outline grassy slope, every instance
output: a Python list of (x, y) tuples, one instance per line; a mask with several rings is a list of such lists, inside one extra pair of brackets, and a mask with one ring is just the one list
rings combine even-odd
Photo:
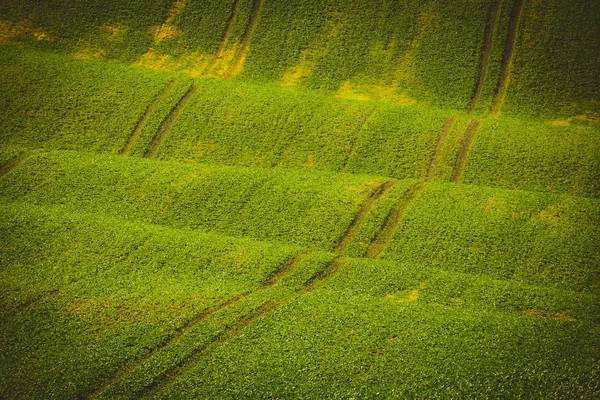
[[(500, 76), (512, 1), (500, 0), (488, 67), (474, 116), (465, 113), (478, 75), (490, 1), (321, 2), (156, 0), (127, 2), (0, 1), (0, 42), (21, 43), (25, 48), (2, 46), (0, 57), (0, 343), (0, 398), (95, 396), (100, 398), (439, 397), (597, 398), (599, 394), (599, 249), (598, 124), (590, 118), (598, 115), (597, 7), (592, 1), (564, 4), (550, 0), (524, 1), (506, 99), (500, 116), (486, 119)], [(445, 181), (451, 179), (466, 128), (473, 117), (483, 118), (468, 155), (461, 183), (421, 182), (429, 176)], [(78, 61), (25, 47), (69, 53), (80, 58), (115, 59), (166, 70), (236, 80), (197, 79), (110, 62)], [(88, 152), (149, 156), (154, 143), (158, 161)], [(441, 129), (453, 115), (459, 116), (438, 146)], [(384, 182), (392, 185), (380, 193), (375, 189)], [(31, 148), (80, 151), (38, 151)]]
[(593, 0), (586, 0), (574, 2), (544, 0), (525, 2), (522, 20), (511, 79), (507, 95), (506, 112), (530, 116), (541, 116), (547, 118), (558, 116), (568, 117), (577, 115), (600, 116), (600, 87), (598, 83), (598, 72), (600, 68), (600, 55), (597, 49), (600, 47), (600, 3)]
[(170, 338), (189, 320), (211, 307), (237, 295), (253, 291), (288, 260), (299, 252), (298, 248), (207, 235), (188, 231), (184, 232), (104, 217), (86, 216), (53, 208), (3, 204), (0, 208), (2, 297), (1, 354), (0, 392), (3, 398), (28, 397), (40, 398), (57, 397), (64, 398), (86, 393), (109, 377), (116, 369)]
[(103, 63), (75, 60), (62, 56), (3, 47), (0, 54), (1, 86), (0, 109), (4, 117), (0, 120), (0, 140), (5, 144), (37, 147), (116, 152), (122, 148), (148, 105), (170, 79), (170, 75), (138, 68), (134, 68), (110, 62)]
[[(403, 103), (413, 101), (467, 110), (478, 78), (491, 0), (462, 0), (451, 4), (440, 0), (392, 2), (352, 2), (333, 0), (324, 3), (311, 0), (291, 3), (263, 0), (257, 8), (252, 0), (204, 1), (162, 0), (107, 3), (91, 0), (71, 4), (56, 0), (41, 3), (31, 0), (15, 1), (0, 1), (0, 41), (22, 43), (39, 48), (71, 53), (83, 58), (106, 58), (138, 63), (160, 69), (183, 71), (190, 74), (228, 78), (242, 72), (239, 78), (337, 92), (342, 96), (377, 99)], [(599, 113), (597, 75), (600, 62), (595, 50), (598, 46), (598, 2), (587, 0), (569, 4), (552, 0), (525, 2), (518, 26), (515, 52), (504, 111), (514, 114), (551, 116), (556, 113), (566, 116), (582, 114), (596, 117)], [(482, 87), (480, 113), (488, 109), (498, 82), (512, 4), (506, 0), (499, 0), (500, 4), (488, 71)]]
[(0, 184), (0, 197), (8, 201), (42, 205), (60, 204), (86, 212), (96, 212), (142, 222), (148, 222), (180, 228), (198, 229), (235, 236), (245, 236), (268, 240), (298, 243), (325, 250), (332, 249), (348, 227), (361, 204), (374, 188), (384, 182), (383, 178), (276, 170), (270, 169), (228, 168), (202, 165), (158, 162), (135, 158), (96, 155), (72, 152), (52, 152), (33, 155), (4, 177)]
[(561, 192), (590, 197), (600, 197), (600, 123), (591, 123), (575, 120), (571, 125), (540, 122), (532, 120), (505, 118), (484, 120), (475, 138), (470, 152), (462, 182), (514, 189)]
[(489, 275), (504, 279), (514, 279), (535, 284), (566, 288), (583, 291), (597, 291), (600, 261), (597, 244), (600, 239), (599, 223), (600, 205), (599, 200), (540, 193), (502, 190), (475, 186), (444, 184), (431, 185), (418, 199), (410, 204), (389, 246), (383, 254), (383, 258), (432, 265), (449, 270)]
[[(267, 316), (256, 320), (238, 336), (185, 364), (178, 375), (164, 381), (148, 398), (209, 397), (233, 398), (248, 397), (253, 398), (286, 397), (319, 398), (335, 394), (340, 397), (409, 397), (413, 398), (490, 396), (495, 397), (594, 397), (599, 377), (596, 367), (598, 343), (593, 337), (598, 334), (598, 324), (591, 321), (557, 320), (511, 311), (513, 298), (506, 303), (490, 294), (471, 303), (460, 298), (460, 276), (446, 277), (426, 270), (415, 272), (416, 267), (361, 261), (349, 261), (337, 276), (312, 292), (291, 299)], [(491, 294), (490, 286), (480, 281), (463, 293), (467, 296), (474, 292)], [(525, 297), (536, 298), (535, 291), (514, 287)], [(511, 289), (503, 285), (502, 292), (509, 293)], [(562, 296), (556, 292), (558, 304)]]
[[(195, 161), (240, 166), (303, 168), (387, 176), (395, 178), (424, 178), (445, 124), (453, 112), (418, 106), (396, 106), (379, 102), (344, 99), (302, 91), (288, 91), (273, 86), (203, 79), (194, 81), (184, 76), (102, 62), (80, 61), (46, 53), (3, 47), (0, 109), (5, 116), (0, 123), (0, 137), (4, 145), (66, 149), (145, 155), (157, 135), (164, 134), (164, 138), (156, 153), (157, 158), (176, 161)], [(463, 182), (515, 189), (562, 192), (593, 197), (598, 197), (597, 177), (598, 161), (596, 147), (599, 125), (590, 121), (574, 119), (545, 123), (504, 116), (482, 120), (466, 164)], [(443, 143), (435, 177), (450, 180), (469, 115), (456, 112), (459, 117)], [(194, 92), (188, 100), (178, 107), (192, 84)]]

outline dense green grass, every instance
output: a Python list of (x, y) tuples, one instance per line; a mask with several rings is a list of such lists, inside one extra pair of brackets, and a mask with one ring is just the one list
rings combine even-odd
[(600, 113), (600, 87), (598, 83), (598, 72), (600, 68), (600, 2), (589, 0), (573, 2), (549, 0), (526, 1), (524, 8), (511, 79), (507, 95), (506, 111), (512, 114), (549, 117), (557, 115), (567, 117), (577, 115), (598, 117)]
[(436, 266), (448, 270), (488, 275), (504, 279), (514, 279), (539, 285), (552, 286), (582, 291), (598, 291), (600, 256), (597, 245), (600, 239), (600, 204), (599, 200), (559, 195), (518, 191), (509, 191), (476, 186), (445, 184), (432, 185), (410, 204), (389, 246), (383, 254), (383, 258)]
[(485, 120), (477, 134), (473, 143), (466, 166), (462, 182), (516, 189), (561, 192), (590, 197), (600, 197), (600, 123), (589, 123), (575, 120), (570, 126), (557, 124), (543, 123), (531, 120), (502, 118)]
[(0, 53), (1, 85), (0, 107), (3, 117), (0, 121), (0, 139), (4, 145), (16, 145), (35, 147), (117, 152), (122, 148), (150, 102), (163, 88), (171, 78), (168, 74), (130, 67), (110, 62), (103, 63), (75, 60), (62, 56), (25, 50), (18, 50), (3, 46)]
[[(511, 311), (514, 298), (505, 303), (491, 294), (490, 287), (500, 284), (502, 294), (511, 292), (504, 284), (480, 281), (466, 291), (481, 292), (480, 304), (474, 307), (460, 298), (439, 303), (438, 294), (458, 290), (460, 279), (414, 271), (414, 266), (405, 269), (391, 264), (352, 261), (342, 268), (340, 275), (310, 293), (292, 299), (264, 318), (257, 319), (237, 337), (215, 347), (212, 353), (202, 354), (183, 366), (178, 375), (165, 380), (149, 398), (214, 397), (224, 398), (327, 397), (333, 393), (342, 398), (361, 397), (393, 397), (430, 398), (490, 396), (495, 398), (510, 397), (592, 397), (597, 393), (598, 373), (596, 367), (598, 347), (598, 325), (590, 321), (555, 320)], [(535, 298), (535, 292), (523, 287), (514, 287), (515, 296)], [(419, 293), (416, 300), (407, 300), (414, 289)], [(557, 304), (565, 297), (555, 292)]]
[(597, 116), (599, 112), (597, 73), (600, 63), (597, 53), (599, 17), (597, 2), (590, 0), (570, 4), (553, 0), (525, 2), (519, 19), (515, 39), (507, 36), (513, 2), (508, 0), (463, 0), (450, 3), (438, 0), (382, 1), (368, 2), (331, 0), (324, 3), (310, 0), (289, 3), (273, 0), (263, 0), (257, 5), (251, 0), (228, 1), (170, 0), (100, 2), (89, 0), (72, 3), (55, 0), (40, 3), (34, 0), (12, 1), (0, 1), (0, 40), (69, 53), (85, 58), (113, 59), (199, 75), (229, 78), (241, 72), (241, 79), (336, 92), (343, 96), (371, 98), (394, 102), (418, 101), (423, 103), (466, 110), (470, 105), (481, 70), (482, 56), (492, 5), (499, 1), (497, 20), (492, 35), (493, 44), (477, 110), (484, 113), (489, 109), (500, 78), (507, 39), (516, 45), (511, 64), (506, 105), (500, 104), (503, 110), (512, 114), (548, 116), (557, 113), (566, 116), (581, 114)]
[(285, 1), (275, 0), (0, 1), (0, 398), (121, 399), (156, 398), (600, 398), (600, 236), (599, 9), (593, 0), (569, 4), (555, 0), (467, 0)]
[(2, 297), (1, 355), (0, 392), (2, 397), (64, 398), (86, 393), (108, 378), (118, 368), (164, 342), (189, 320), (211, 307), (237, 295), (253, 291), (275, 271), (301, 250), (293, 247), (219, 237), (188, 231), (178, 231), (105, 217), (87, 216), (54, 208), (3, 204), (0, 208)]
[(296, 243), (326, 250), (333, 248), (345, 232), (363, 201), (384, 179), (375, 177), (275, 170), (271, 169), (227, 168), (203, 165), (159, 162), (135, 158), (58, 151), (33, 154), (0, 181), (0, 198), (8, 201), (41, 205), (59, 205), (84, 212), (94, 212), (142, 222), (148, 222), (180, 228), (196, 229), (235, 236), (244, 236), (268, 240)]

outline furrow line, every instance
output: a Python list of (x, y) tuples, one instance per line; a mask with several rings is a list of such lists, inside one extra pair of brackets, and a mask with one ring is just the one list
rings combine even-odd
[(505, 47), (504, 53), (501, 65), (501, 76), (495, 91), (494, 97), (491, 108), (490, 115), (498, 115), (503, 104), (508, 86), (510, 75), (510, 71), (512, 64), (516, 42), (518, 35), (518, 30), (523, 8), (524, 0), (515, 0), (513, 5)]
[[(122, 369), (115, 374), (95, 392), (85, 398), (93, 399), (101, 394), (114, 383), (130, 373), (139, 365), (150, 358), (155, 354), (173, 343), (188, 332), (192, 328), (203, 320), (220, 311), (241, 301), (254, 291), (250, 291), (224, 301), (208, 309), (193, 317), (180, 327), (168, 338), (145, 354), (140, 357), (131, 364)], [(255, 291), (259, 291), (268, 288), (276, 283), (286, 274), (296, 266), (306, 257), (307, 253), (302, 253), (293, 257), (279, 269), (272, 273), (270, 277), (261, 285)]]
[(150, 146), (144, 155), (145, 158), (152, 158), (155, 154), (157, 150), (162, 143), (170, 126), (179, 114), (183, 108), (183, 107), (196, 92), (197, 90), (196, 86), (192, 85), (190, 88), (181, 98), (171, 110), (167, 116), (160, 125), (158, 129), (156, 134), (153, 139)]
[(399, 203), (398, 207), (390, 212), (383, 227), (375, 239), (368, 247), (366, 257), (373, 259), (379, 258), (391, 240), (397, 228), (400, 224), (402, 219), (409, 204), (423, 192), (427, 186), (427, 183), (419, 182), (413, 186)]
[(6, 175), (13, 170), (19, 166), (29, 155), (29, 153), (25, 152), (13, 158), (7, 165), (3, 166), (0, 167), (0, 178)]
[(184, 372), (186, 367), (192, 364), (197, 365), (194, 361), (198, 362), (202, 359), (211, 355), (222, 346), (234, 339), (246, 328), (252, 324), (255, 320), (273, 311), (281, 305), (286, 304), (304, 294), (310, 293), (340, 271), (346, 261), (337, 257), (331, 261), (325, 270), (316, 274), (305, 283), (305, 288), (291, 295), (274, 298), (266, 301), (254, 311), (242, 317), (224, 331), (214, 337), (209, 343), (195, 351), (187, 357), (181, 360), (171, 369), (155, 379), (154, 382), (137, 395), (140, 397), (158, 394), (169, 383), (173, 381)]
[(450, 130), (456, 121), (458, 117), (454, 116), (449, 118), (443, 128), (438, 139), (437, 145), (434, 153), (430, 161), (427, 171), (425, 179), (426, 183), (427, 182), (431, 181), (434, 173), (437, 167), (438, 161), (440, 156), (447, 136)]
[(205, 73), (209, 74), (213, 71), (216, 66), (219, 59), (221, 58), (226, 46), (228, 43), (232, 32), (235, 19), (239, 9), (240, 0), (234, 0), (230, 16), (228, 22), (226, 30), (217, 52), (214, 57), (207, 69)]
[(334, 249), (333, 252), (337, 254), (342, 254), (347, 246), (350, 242), (357, 232), (360, 225), (373, 206), (374, 202), (380, 198), (386, 191), (394, 185), (395, 181), (390, 180), (381, 184), (374, 189), (365, 201), (357, 213), (346, 231)]
[(494, 0), (490, 6), (490, 13), (485, 32), (485, 40), (481, 60), (481, 67), (479, 76), (475, 86), (471, 104), (468, 111), (470, 114), (474, 111), (482, 89), (487, 73), (489, 61), (493, 46), (494, 33), (496, 28), (501, 0)]
[(480, 120), (476, 119), (471, 121), (467, 129), (463, 138), (456, 162), (451, 179), (452, 182), (458, 183), (461, 179), (468, 156), (474, 137), (478, 130), (480, 125)]
[(144, 126), (156, 108), (160, 103), (164, 97), (168, 94), (174, 85), (175, 81), (176, 80), (172, 80), (166, 84), (161, 92), (158, 93), (153, 100), (147, 107), (144, 113), (140, 119), (136, 124), (132, 132), (127, 141), (123, 147), (118, 154), (122, 155), (128, 153), (139, 136)]
[(243, 65), (248, 48), (256, 26), (262, 5), (263, 0), (254, 0), (253, 3), (251, 12), (248, 23), (242, 37), (241, 45), (236, 52), (233, 58), (231, 65), (226, 74), (227, 77), (231, 77), (239, 72)]

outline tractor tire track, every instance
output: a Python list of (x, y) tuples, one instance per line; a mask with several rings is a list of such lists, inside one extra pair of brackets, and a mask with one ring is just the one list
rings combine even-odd
[[(118, 371), (95, 392), (83, 397), (92, 399), (97, 397), (107, 390), (110, 386), (130, 373), (138, 366), (149, 359), (161, 350), (167, 347), (184, 335), (200, 322), (214, 314), (241, 301), (251, 294), (266, 289), (275, 284), (301, 262), (306, 257), (307, 253), (301, 253), (293, 257), (272, 273), (266, 281), (253, 291), (246, 292), (224, 301), (198, 314), (176, 329), (172, 335), (140, 357), (131, 364)], [(162, 375), (156, 378), (147, 389), (144, 389), (144, 393), (152, 387), (156, 385), (156, 381), (161, 379), (162, 376), (168, 374), (172, 367)], [(180, 362), (182, 363), (191, 355)], [(141, 392), (135, 395), (141, 395)]]
[(236, 52), (233, 58), (230, 68), (227, 70), (226, 77), (229, 78), (241, 71), (249, 45), (259, 18), (260, 11), (262, 7), (263, 0), (254, 0), (253, 3), (251, 12), (248, 23), (241, 39), (241, 45)]
[(458, 183), (461, 179), (471, 146), (474, 138), (479, 128), (480, 124), (480, 120), (476, 119), (471, 121), (467, 129), (463, 138), (456, 162), (451, 179), (451, 183), (452, 182)]
[(0, 167), (0, 178), (1, 178), (11, 172), (11, 171), (15, 169), (29, 157), (29, 152), (25, 152), (19, 155), (18, 155), (12, 159), (9, 163), (5, 165)]
[(479, 76), (475, 86), (470, 106), (468, 112), (472, 113), (475, 108), (481, 92), (487, 73), (489, 63), (489, 59), (492, 51), (494, 35), (500, 7), (501, 0), (494, 0), (490, 6), (489, 16), (485, 31), (485, 40), (481, 60), (481, 67)]
[(242, 331), (253, 323), (257, 319), (265, 315), (283, 305), (301, 296), (311, 292), (325, 283), (342, 269), (347, 260), (336, 256), (328, 265), (324, 270), (317, 273), (305, 283), (305, 287), (292, 295), (274, 298), (266, 301), (254, 311), (242, 317), (224, 331), (216, 336), (208, 343), (204, 346), (180, 361), (179, 363), (155, 379), (153, 383), (142, 391), (136, 395), (140, 397), (156, 395), (185, 371), (186, 366), (197, 365), (197, 362), (211, 355), (221, 347), (237, 337)]
[(426, 174), (425, 181), (428, 182), (432, 180), (435, 171), (437, 167), (438, 161), (444, 146), (446, 138), (449, 132), (456, 121), (458, 117), (454, 116), (449, 118), (448, 118), (439, 136), (435, 151), (430, 161)]
[(153, 100), (147, 107), (144, 113), (140, 119), (136, 124), (126, 143), (125, 144), (118, 154), (123, 155), (128, 153), (138, 138), (144, 126), (154, 111), (163, 99), (170, 91), (174, 87), (175, 80), (171, 80), (163, 89), (162, 91), (157, 94)]
[(412, 187), (403, 198), (399, 201), (399, 205), (393, 210), (389, 214), (383, 227), (375, 238), (368, 247), (366, 258), (375, 259), (379, 258), (383, 252), (388, 246), (398, 226), (399, 226), (407, 208), (427, 187), (427, 183), (419, 182)]
[(498, 115), (504, 102), (509, 81), (511, 68), (518, 35), (518, 29), (522, 13), (524, 2), (524, 0), (515, 0), (513, 6), (510, 19), (508, 31), (503, 58), (501, 64), (501, 72), (500, 79), (496, 88), (491, 108), (490, 115)]
[(218, 61), (222, 56), (226, 46), (229, 42), (233, 28), (234, 22), (239, 10), (240, 0), (234, 0), (232, 7), (231, 13), (229, 17), (226, 30), (217, 52), (205, 72), (206, 75), (212, 73), (218, 62)]
[(342, 254), (347, 246), (356, 234), (364, 219), (371, 209), (376, 200), (377, 200), (390, 188), (394, 185), (395, 181), (386, 181), (375, 188), (365, 200), (346, 231), (334, 249), (333, 252), (337, 254)]
[(169, 127), (181, 112), (184, 106), (197, 91), (196, 85), (192, 85), (190, 88), (181, 98), (171, 110), (167, 116), (160, 125), (149, 147), (144, 155), (145, 158), (152, 158), (155, 154), (157, 150), (164, 140)]

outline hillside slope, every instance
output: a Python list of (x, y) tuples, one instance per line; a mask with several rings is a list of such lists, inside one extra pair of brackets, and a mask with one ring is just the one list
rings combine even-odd
[(521, 0), (294, 1), (264, 0), (47, 0), (0, 1), (0, 367), (0, 398), (72, 399), (475, 398), (596, 399), (600, 397), (600, 12), (597, 1)]

